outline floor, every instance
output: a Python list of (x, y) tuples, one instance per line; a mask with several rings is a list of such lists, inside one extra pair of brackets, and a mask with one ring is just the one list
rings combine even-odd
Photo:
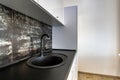
[(80, 73), (79, 71), (78, 80), (120, 80), (120, 78), (107, 76), (99, 75), (86, 73)]

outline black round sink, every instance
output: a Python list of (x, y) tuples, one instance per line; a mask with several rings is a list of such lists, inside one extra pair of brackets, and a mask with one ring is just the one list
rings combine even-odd
[(36, 56), (38, 57), (33, 57), (28, 60), (27, 62), (28, 66), (30, 66), (34, 68), (52, 68), (60, 66), (64, 64), (66, 60), (67, 56), (66, 56), (62, 54), (56, 54), (58, 53), (55, 54), (51, 53), (50, 55), (44, 56), (43, 57), (39, 56), (40, 57)]

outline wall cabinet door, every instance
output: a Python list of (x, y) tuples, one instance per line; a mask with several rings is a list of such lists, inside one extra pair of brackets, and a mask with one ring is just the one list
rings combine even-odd
[(67, 80), (78, 80), (78, 65), (77, 61), (78, 63), (77, 59), (77, 55), (76, 55), (72, 64), (72, 66), (69, 74)]
[(64, 9), (63, 0), (33, 0), (36, 2), (43, 8), (47, 11), (54, 17), (59, 21), (64, 24)]

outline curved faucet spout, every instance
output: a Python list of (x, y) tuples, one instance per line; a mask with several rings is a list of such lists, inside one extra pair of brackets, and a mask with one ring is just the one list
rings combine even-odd
[(48, 37), (49, 38), (48, 34), (43, 34), (41, 37), (41, 41), (44, 37)]
[(49, 38), (48, 34), (43, 34), (40, 39), (41, 39), (41, 45), (40, 43), (41, 50), (40, 48), (41, 57), (45, 56), (43, 55), (44, 43), (44, 39), (45, 37)]

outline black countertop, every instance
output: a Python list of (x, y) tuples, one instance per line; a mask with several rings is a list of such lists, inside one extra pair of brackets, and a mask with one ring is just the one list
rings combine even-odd
[(55, 68), (47, 69), (40, 69), (32, 68), (26, 65), (26, 60), (13, 65), (7, 67), (2, 69), (0, 69), (0, 80), (67, 80), (67, 79), (71, 66), (72, 63), (75, 55), (76, 53), (76, 51), (72, 50), (53, 50), (53, 53), (57, 53), (60, 54), (58, 53), (62, 54), (67, 55), (67, 59), (66, 64), (63, 65)]

